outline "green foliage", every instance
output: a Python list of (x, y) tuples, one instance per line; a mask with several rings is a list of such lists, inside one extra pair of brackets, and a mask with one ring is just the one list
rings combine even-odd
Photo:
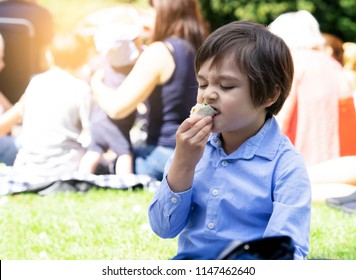
[(352, 0), (342, 0), (340, 1), (328, 0), (242, 0), (199, 0), (205, 16), (210, 23), (213, 30), (226, 23), (235, 20), (249, 20), (258, 22), (267, 25), (273, 21), (277, 16), (283, 13), (300, 10), (307, 10), (315, 16), (320, 25), (321, 31), (334, 34), (338, 36), (345, 41), (356, 41), (356, 1)]

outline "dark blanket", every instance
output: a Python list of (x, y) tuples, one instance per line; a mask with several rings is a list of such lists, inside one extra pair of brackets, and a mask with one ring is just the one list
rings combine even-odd
[(335, 197), (326, 199), (326, 204), (329, 206), (340, 210), (347, 214), (355, 214), (356, 212), (356, 192), (353, 193), (347, 196), (339, 197)]
[(10, 195), (24, 193), (35, 193), (42, 195), (65, 192), (69, 191), (76, 192), (85, 192), (94, 187), (98, 188), (126, 190), (131, 189), (147, 189), (153, 192), (157, 187), (160, 181), (145, 175), (140, 175), (130, 174), (122, 176), (114, 175), (107, 175), (75, 174), (68, 176), (55, 178), (35, 177), (31, 176), (23, 177), (0, 173), (0, 195)]

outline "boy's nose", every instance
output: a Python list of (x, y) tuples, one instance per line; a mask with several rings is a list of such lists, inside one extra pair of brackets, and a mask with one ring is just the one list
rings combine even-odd
[(209, 100), (216, 99), (217, 97), (217, 93), (214, 87), (207, 87), (204, 91), (202, 96), (204, 99), (205, 100)]

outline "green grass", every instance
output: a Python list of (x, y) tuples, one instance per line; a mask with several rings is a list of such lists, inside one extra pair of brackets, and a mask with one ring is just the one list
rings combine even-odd
[(0, 259), (31, 259), (96, 260), (103, 259), (152, 260), (166, 259), (174, 255), (176, 248), (176, 240), (164, 240), (159, 238), (151, 231), (147, 217), (147, 207), (153, 193), (142, 191), (92, 190), (85, 194), (75, 193), (52, 195), (43, 197), (36, 195), (19, 195), (0, 198)]
[[(98, 260), (102, 259), (111, 260), (117, 259), (136, 260), (161, 260), (168, 259), (176, 253), (176, 239), (170, 240), (163, 240), (154, 235), (149, 226), (147, 218), (147, 208), (153, 193), (141, 191), (92, 190), (86, 194), (72, 193), (41, 197), (37, 195), (21, 195), (5, 197), (0, 197), (0, 259), (31, 259), (35, 260), (44, 259), (65, 259)], [(321, 203), (314, 203), (313, 207), (311, 229), (311, 250), (309, 258), (316, 259), (342, 259), (356, 260), (356, 215), (346, 215)], [(147, 0), (126, 1), (112, 0), (39, 0), (38, 2), (50, 10), (54, 16), (56, 30), (69, 30), (75, 27), (78, 21), (85, 16), (100, 9), (124, 3), (136, 3), (140, 6), (147, 6)]]
[(314, 203), (312, 211), (311, 230), (311, 239), (310, 258), (321, 259), (326, 258), (331, 259), (352, 260), (356, 260), (356, 214), (351, 215), (345, 214), (338, 210), (330, 208), (323, 203)]
[[(70, 193), (45, 196), (31, 195), (21, 195), (0, 197), (0, 259), (15, 260), (29, 259), (34, 260), (48, 259), (63, 260), (114, 260), (118, 259), (131, 260), (167, 260), (175, 254), (177, 239), (171, 239), (165, 240), (158, 237), (151, 231), (147, 217), (147, 208), (153, 194), (146, 191), (126, 191), (94, 189), (86, 193)], [(346, 215), (321, 203), (313, 204), (311, 231), (311, 250), (309, 258), (314, 259), (331, 259), (356, 260), (356, 215)]]

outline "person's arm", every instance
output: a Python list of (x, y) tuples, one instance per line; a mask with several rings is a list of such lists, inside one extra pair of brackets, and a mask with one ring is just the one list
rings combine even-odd
[(13, 126), (21, 122), (22, 118), (22, 103), (20, 98), (20, 101), (19, 101), (2, 115), (0, 117), (0, 136), (6, 135), (6, 134), (10, 133)]
[(147, 47), (140, 56), (132, 70), (122, 84), (114, 91), (102, 83), (103, 71), (98, 71), (92, 78), (91, 82), (94, 98), (99, 105), (111, 118), (120, 119), (126, 117), (136, 109), (137, 105), (145, 101), (150, 95), (156, 86), (164, 83), (170, 78), (175, 68), (174, 60), (171, 54), (165, 45), (161, 42), (156, 42)]
[(156, 191), (155, 196), (150, 204), (148, 214), (151, 227), (154, 232), (159, 236), (163, 238), (172, 238), (179, 234), (186, 225), (188, 220), (191, 207), (192, 192), (191, 188), (196, 166), (200, 159), (204, 151), (206, 143), (211, 131), (212, 123), (211, 117), (197, 118), (189, 118), (184, 121), (178, 129), (176, 135), (177, 142), (175, 152), (172, 159), (169, 160), (165, 168), (165, 174), (159, 189)]

